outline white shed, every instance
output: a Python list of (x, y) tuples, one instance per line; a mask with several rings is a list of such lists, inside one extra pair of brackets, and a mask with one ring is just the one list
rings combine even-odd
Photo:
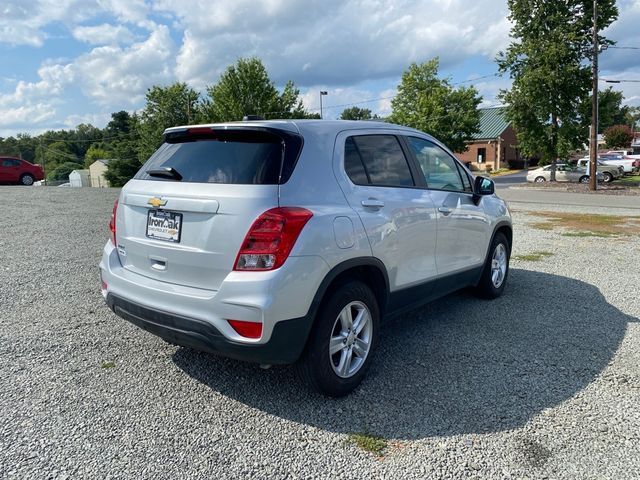
[(82, 170), (73, 170), (69, 175), (69, 179), (70, 187), (90, 187), (91, 185), (90, 172), (87, 168)]

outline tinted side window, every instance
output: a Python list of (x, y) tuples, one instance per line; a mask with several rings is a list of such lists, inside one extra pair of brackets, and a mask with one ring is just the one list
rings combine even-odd
[(369, 183), (368, 177), (364, 168), (361, 157), (354, 141), (353, 137), (348, 137), (345, 143), (344, 161), (346, 173), (354, 184), (359, 185), (365, 185)]
[(417, 158), (419, 164), (424, 175), (428, 187), (434, 189), (454, 191), (466, 191), (465, 186), (462, 181), (456, 162), (448, 153), (436, 145), (426, 140), (414, 137), (408, 137), (409, 143)]
[(466, 171), (464, 167), (458, 163), (457, 165), (459, 172), (460, 175), (462, 179), (465, 191), (469, 192), (473, 192), (472, 182), (469, 175)]
[(20, 162), (16, 160), (8, 159), (4, 159), (2, 163), (2, 166), (9, 167), (13, 167), (20, 166)]
[(364, 135), (351, 137), (358, 153), (360, 157), (370, 184), (381, 186), (413, 186), (414, 182), (408, 164), (401, 147), (396, 137), (392, 135)]

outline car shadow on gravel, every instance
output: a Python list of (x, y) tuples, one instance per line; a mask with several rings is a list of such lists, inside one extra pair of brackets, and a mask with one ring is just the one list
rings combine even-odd
[(291, 367), (279, 366), (265, 371), (254, 365), (217, 357), (183, 348), (178, 349), (172, 358), (175, 364), (193, 378), (226, 396), (271, 415), (326, 430), (343, 433), (365, 431), (388, 438), (415, 439), (436, 436), (493, 432), (517, 428), (542, 411), (572, 397), (594, 380), (610, 362), (624, 336), (628, 323), (639, 321), (609, 304), (597, 288), (584, 282), (565, 277), (520, 269), (512, 269), (505, 296), (492, 302), (479, 300), (465, 292), (454, 294), (388, 323), (384, 327), (374, 363), (361, 387), (345, 399), (329, 399), (310, 392), (295, 377)]

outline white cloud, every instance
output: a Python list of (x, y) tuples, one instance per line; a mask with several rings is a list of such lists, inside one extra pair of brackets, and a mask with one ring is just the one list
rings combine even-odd
[(129, 29), (121, 25), (116, 26), (109, 24), (103, 24), (92, 26), (80, 26), (73, 29), (73, 35), (76, 39), (92, 45), (103, 45), (126, 44), (132, 42), (135, 38)]
[(45, 103), (41, 103), (34, 105), (13, 107), (4, 109), (0, 109), (0, 128), (6, 127), (13, 129), (21, 128), (29, 129), (37, 125), (54, 117), (56, 111), (51, 106)]
[[(439, 55), (441, 72), (467, 72), (479, 58), (484, 73), (498, 51), (508, 46), (510, 25), (506, 0), (285, 0), (81, 0), (0, 0), (0, 47), (5, 55), (11, 55), (16, 45), (39, 49), (45, 59), (37, 72), (16, 70), (9, 73), (11, 80), (0, 83), (0, 114), (18, 123), (27, 117), (40, 121), (39, 125), (70, 125), (75, 121), (103, 122), (110, 111), (142, 107), (147, 87), (183, 80), (199, 90), (217, 81), (221, 72), (240, 57), (259, 56), (278, 86), (292, 79), (302, 91), (306, 108), (319, 109), (318, 90), (330, 91), (323, 100), (326, 118), (337, 118), (348, 103), (385, 115), (390, 112), (390, 101), (401, 74), (411, 62), (422, 62)], [(604, 33), (622, 46), (640, 46), (640, 0), (618, 0), (620, 18)], [(601, 55), (602, 76), (633, 79), (640, 66), (638, 50), (609, 49)], [(480, 79), (476, 86), (485, 99), (484, 105), (494, 104), (498, 89), (509, 87), (509, 79)], [(613, 87), (622, 90), (629, 104), (640, 105), (640, 84), (626, 83)], [(84, 51), (71, 58), (65, 43), (70, 37), (83, 43)], [(48, 38), (55, 31), (55, 40)]]
[(177, 74), (179, 79), (199, 85), (215, 82), (223, 68), (240, 57), (256, 55), (262, 59), (278, 84), (290, 79), (303, 86), (321, 82), (342, 84), (376, 78), (396, 77), (411, 61), (423, 61), (439, 55), (445, 68), (470, 55), (478, 54), (491, 57), (507, 44), (509, 25), (506, 19), (507, 9), (503, 0), (450, 0), (446, 2), (409, 0), (396, 1), (362, 0), (343, 2), (337, 0), (313, 1), (276, 0), (258, 3), (248, 0), (238, 0), (232, 3), (221, 0), (194, 0), (190, 9), (177, 0), (158, 0), (154, 7), (157, 11), (169, 12), (177, 18), (184, 31), (183, 44), (177, 59)]
[(95, 48), (77, 58), (73, 64), (80, 79), (80, 87), (86, 96), (106, 107), (119, 108), (124, 105), (132, 106), (140, 103), (147, 88), (155, 84), (164, 84), (173, 81), (173, 60), (175, 48), (168, 27), (160, 25), (143, 41), (124, 48), (116, 46), (104, 46)]

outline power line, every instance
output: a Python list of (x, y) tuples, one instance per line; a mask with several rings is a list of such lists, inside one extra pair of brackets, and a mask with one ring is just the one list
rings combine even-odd
[(630, 50), (640, 50), (640, 47), (628, 46), (608, 46), (607, 49), (611, 49)]

